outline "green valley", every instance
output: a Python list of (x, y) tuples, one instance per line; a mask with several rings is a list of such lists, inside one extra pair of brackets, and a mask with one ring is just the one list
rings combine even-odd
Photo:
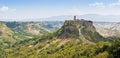
[(117, 40), (114, 40), (110, 38), (106, 38), (102, 36), (97, 32), (95, 27), (94, 26), (92, 21), (88, 21), (83, 19), (79, 20), (67, 20), (63, 23), (64, 22), (0, 22), (0, 48), (0, 58), (119, 58), (120, 51), (119, 46), (120, 48), (119, 42), (120, 44), (120, 39), (118, 38), (113, 38)]

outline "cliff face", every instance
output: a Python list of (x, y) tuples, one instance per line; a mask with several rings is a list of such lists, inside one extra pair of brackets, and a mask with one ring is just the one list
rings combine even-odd
[(76, 39), (80, 38), (84, 41), (89, 42), (87, 41), (92, 41), (96, 42), (100, 40), (104, 40), (104, 39), (97, 31), (96, 33), (96, 29), (93, 25), (93, 22), (92, 21), (88, 21), (83, 19), (79, 20), (67, 20), (65, 21), (63, 27), (62, 25), (61, 30), (60, 28), (57, 32), (57, 37), (60, 38), (66, 38), (64, 39), (69, 38), (76, 38)]
[(84, 27), (84, 29), (88, 30), (89, 31), (95, 32), (96, 30), (94, 26), (93, 27), (93, 22), (91, 21), (89, 21), (83, 19), (75, 21), (76, 23), (77, 21), (77, 26), (79, 26), (79, 28)]
[(79, 32), (77, 28), (77, 23), (75, 21), (71, 20), (66, 20), (64, 24), (61, 28), (61, 29), (58, 30), (58, 36), (57, 34), (58, 38), (71, 38), (73, 36), (79, 36)]
[(64, 24), (61, 29), (60, 28), (58, 32), (59, 36), (57, 37), (62, 38), (69, 38), (75, 35), (78, 36), (79, 36), (79, 29), (82, 28), (83, 28), (89, 31), (95, 32), (96, 30), (94, 26), (93, 25), (92, 21), (88, 21), (81, 19), (83, 20), (66, 20), (64, 23)]

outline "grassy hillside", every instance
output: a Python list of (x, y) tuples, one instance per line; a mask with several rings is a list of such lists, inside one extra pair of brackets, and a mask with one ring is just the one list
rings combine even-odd
[(41, 35), (51, 32), (52, 32), (59, 29), (63, 22), (59, 22), (55, 21), (52, 22), (46, 21), (42, 22), (5, 22), (8, 27), (15, 31), (28, 34)]
[[(119, 46), (120, 41), (119, 37), (118, 40), (111, 42), (106, 38), (103, 38), (96, 30), (91, 21), (83, 21), (85, 20), (79, 21), (69, 21), (69, 20), (64, 23), (64, 25), (57, 31), (52, 33), (50, 32), (46, 33), (47, 29), (51, 30), (54, 27), (50, 27), (50, 26), (54, 26), (49, 23), (47, 24), (44, 24), (45, 22), (41, 25), (40, 24), (42, 23), (34, 22), (36, 23), (32, 22), (27, 23), (25, 22), (8, 22), (1, 22), (0, 25), (1, 28), (0, 29), (1, 38), (0, 39), (0, 58), (118, 58), (120, 57), (119, 54), (120, 51)], [(30, 27), (31, 31), (36, 30), (40, 30), (45, 33), (42, 34), (44, 35), (38, 35), (31, 33), (30, 34), (28, 30)], [(40, 29), (44, 27), (44, 31)], [(59, 26), (55, 27), (58, 28), (58, 27)]]

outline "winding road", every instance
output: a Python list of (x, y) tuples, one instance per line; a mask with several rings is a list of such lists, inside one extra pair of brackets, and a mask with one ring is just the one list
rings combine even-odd
[(81, 32), (81, 30), (85, 27), (83, 26), (80, 27), (79, 25), (77, 26), (79, 33), (79, 34), (82, 38), (83, 41), (87, 43), (94, 44), (96, 44), (86, 39)]

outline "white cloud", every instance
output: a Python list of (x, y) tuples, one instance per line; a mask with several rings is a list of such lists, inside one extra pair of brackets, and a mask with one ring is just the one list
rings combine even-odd
[(0, 6), (0, 18), (7, 19), (9, 19), (17, 17), (16, 14), (17, 16), (16, 12), (17, 14), (16, 9), (6, 6), (2, 6), (1, 8)]
[(100, 2), (95, 2), (97, 3), (89, 4), (90, 7), (97, 7), (104, 8), (105, 7), (104, 3)]
[(120, 7), (120, 0), (117, 1), (119, 2), (109, 4), (108, 6), (111, 7)]
[(112, 8), (115, 7), (120, 7), (120, 0), (117, 1), (117, 2), (106, 4), (102, 2), (98, 2), (90, 4), (88, 5), (91, 7), (103, 8), (108, 7)]
[(117, 1), (120, 2), (120, 0)]
[(2, 6), (0, 9), (1, 12), (5, 12), (8, 11), (9, 8), (6, 6)]
[(4, 6), (0, 7), (0, 12), (15, 12), (16, 10), (17, 9), (10, 8), (7, 6)]

